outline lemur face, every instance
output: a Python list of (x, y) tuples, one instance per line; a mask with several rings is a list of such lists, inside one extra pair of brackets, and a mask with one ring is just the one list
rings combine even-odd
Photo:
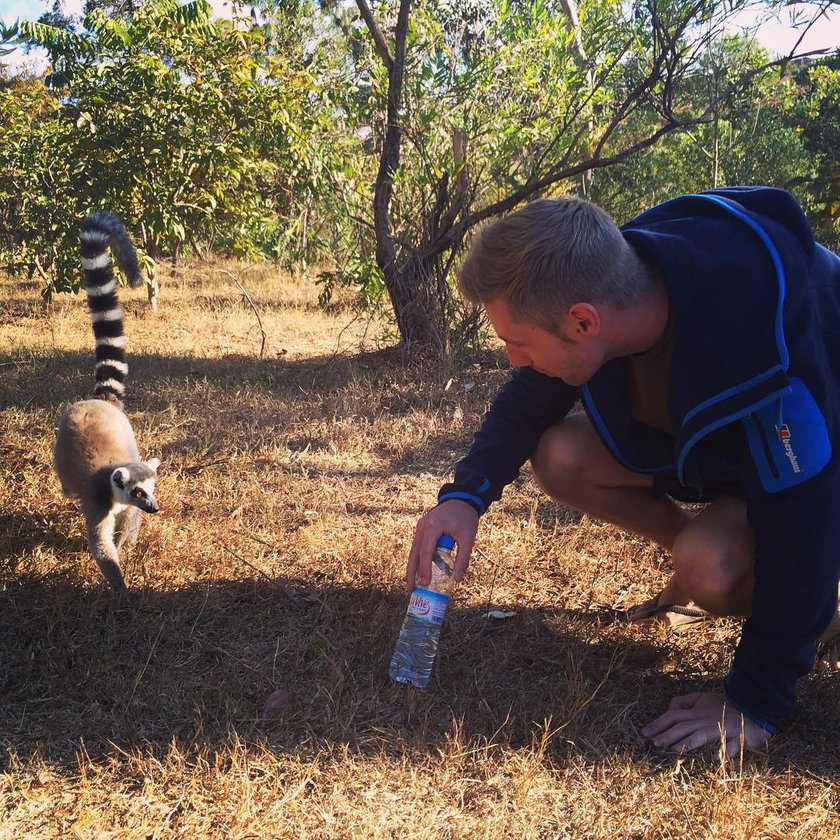
[(132, 505), (147, 513), (159, 513), (159, 506), (154, 493), (155, 489), (157, 458), (150, 462), (127, 465), (115, 468), (111, 475), (111, 482), (115, 501), (125, 504)]

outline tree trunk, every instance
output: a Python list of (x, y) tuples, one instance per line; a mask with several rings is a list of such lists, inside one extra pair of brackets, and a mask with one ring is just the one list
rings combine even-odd
[(154, 269), (152, 269), (149, 273), (147, 280), (147, 295), (150, 308), (152, 312), (157, 312), (158, 308), (159, 294), (159, 283), (156, 277)]
[(152, 260), (152, 264), (147, 273), (147, 281), (146, 288), (149, 305), (152, 312), (157, 312), (159, 299), (159, 282), (156, 276), (156, 269), (157, 261), (160, 257), (160, 250), (156, 239), (150, 235), (145, 235), (144, 231), (144, 242), (145, 250)]
[(421, 257), (413, 256), (399, 266), (392, 263), (384, 273), (385, 283), (394, 312), (401, 339), (400, 349), (404, 355), (445, 355), (448, 351), (448, 330), (438, 293), (433, 260)]
[(385, 130), (374, 192), (374, 223), (377, 265), (381, 270), (400, 334), (401, 350), (404, 354), (439, 354), (447, 352), (446, 327), (435, 281), (434, 259), (418, 249), (406, 257), (399, 253), (390, 218), (394, 174), (400, 165), (402, 133), (401, 115), (406, 43), (411, 0), (400, 0), (395, 29), (392, 56), (365, 0), (356, 0), (380, 57), (388, 71), (389, 80)]
[[(576, 0), (559, 0), (566, 16), (568, 28), (573, 37), (573, 50), (575, 61), (584, 72), (588, 91), (592, 90), (594, 86), (594, 78), (592, 65), (586, 53), (581, 35), (580, 20)], [(580, 174), (579, 193), (585, 197), (590, 191), (594, 174), (594, 170), (586, 170)], [(588, 107), (589, 117), (587, 121), (588, 136), (586, 144), (587, 156), (591, 148), (591, 142), (594, 136), (594, 119), (591, 114), (591, 107)]]
[(171, 249), (170, 264), (173, 269), (177, 268), (182, 242), (178, 239), (174, 239), (171, 245)]

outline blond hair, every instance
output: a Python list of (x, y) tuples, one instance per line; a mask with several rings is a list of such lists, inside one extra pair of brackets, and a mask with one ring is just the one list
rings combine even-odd
[(572, 197), (558, 199), (538, 199), (506, 217), (479, 230), (458, 273), (458, 286), (464, 298), (473, 303), (485, 303), (502, 296), (514, 315), (554, 331), (560, 316), (576, 302), (609, 303), (622, 309), (639, 300), (651, 287), (651, 273), (606, 212), (590, 202)]

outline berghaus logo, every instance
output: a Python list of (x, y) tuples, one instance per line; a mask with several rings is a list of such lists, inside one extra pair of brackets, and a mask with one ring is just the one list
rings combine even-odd
[(788, 424), (781, 424), (776, 426), (776, 430), (778, 437), (784, 448), (785, 454), (789, 461), (794, 473), (800, 473), (801, 471), (797, 456), (792, 446), (791, 441), (792, 437)]

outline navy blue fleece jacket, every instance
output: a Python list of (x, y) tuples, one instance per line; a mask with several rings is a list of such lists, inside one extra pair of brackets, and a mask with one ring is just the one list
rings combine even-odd
[(840, 547), (840, 258), (817, 243), (802, 210), (789, 192), (765, 187), (723, 189), (678, 197), (641, 214), (622, 228), (623, 236), (660, 271), (668, 287), (674, 330), (668, 401), (678, 431), (674, 437), (644, 426), (630, 416), (625, 358), (611, 360), (581, 389), (527, 368), (518, 368), (496, 397), (466, 457), (457, 464), (453, 483), (443, 486), (438, 499), (463, 498), (483, 513), (531, 456), (543, 432), (566, 415), (579, 398), (606, 447), (618, 461), (633, 471), (675, 476), (689, 498), (726, 483), (746, 500), (749, 521), (756, 534), (755, 581), (752, 616), (746, 621), (725, 685), (726, 697), (749, 718), (773, 733), (795, 707), (797, 679), (812, 668), (816, 639), (827, 626), (836, 608)]

